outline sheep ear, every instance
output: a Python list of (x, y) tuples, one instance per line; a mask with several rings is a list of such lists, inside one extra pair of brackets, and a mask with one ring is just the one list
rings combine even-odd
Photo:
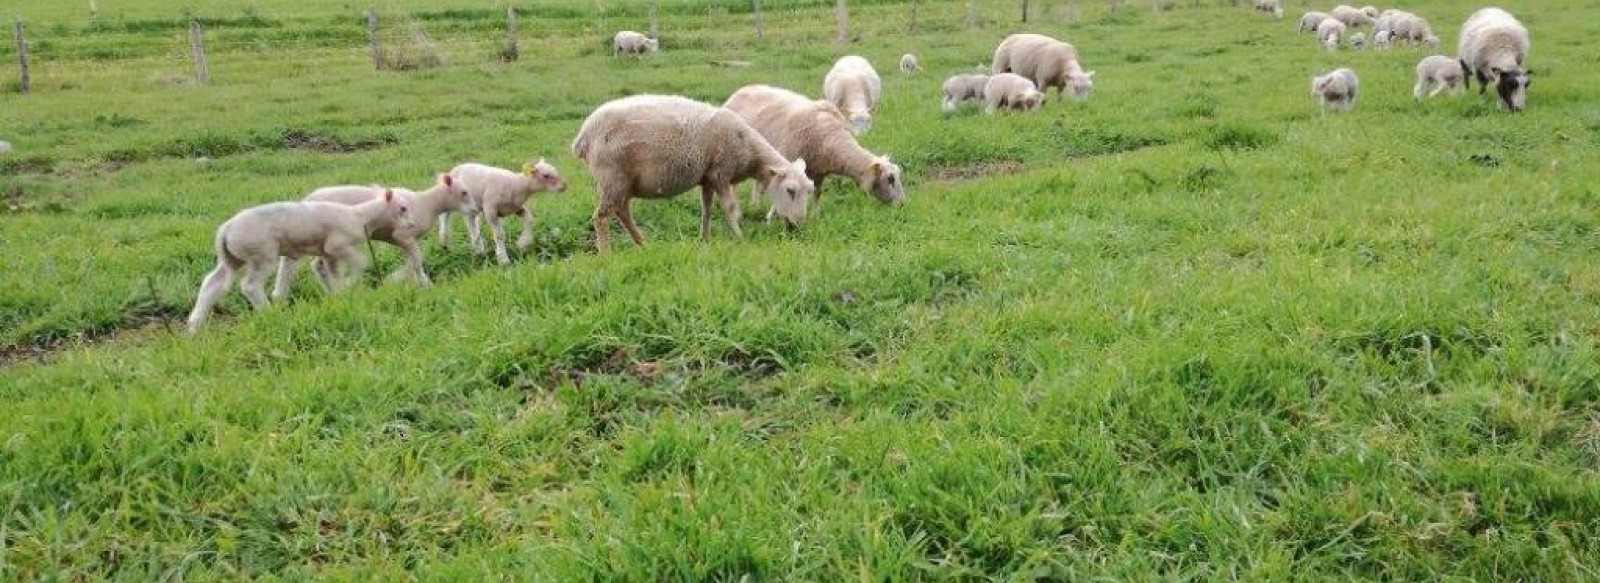
[(535, 166), (531, 163), (525, 163), (522, 168), (523, 175), (524, 174), (532, 176), (535, 172)]
[(876, 177), (881, 177), (885, 173), (886, 167), (884, 161), (875, 161), (872, 166), (872, 168)]
[(806, 161), (802, 158), (797, 158), (793, 163), (796, 168), (799, 172), (804, 173), (806, 169)]
[(1091, 78), (1095, 75), (1096, 71), (1092, 70), (1084, 73), (1085, 78), (1086, 77), (1091, 77)]
[(762, 172), (760, 179), (763, 183), (770, 180), (781, 173), (781, 169), (774, 166), (764, 166)]
[(440, 183), (448, 187), (453, 185), (454, 181), (452, 176), (448, 174), (440, 174), (439, 179)]
[(1497, 77), (1501, 75), (1502, 71), (1499, 67), (1491, 67), (1490, 70), (1493, 75)]
[(388, 203), (393, 202), (394, 198), (394, 194), (392, 189), (385, 189), (384, 198), (385, 202)]

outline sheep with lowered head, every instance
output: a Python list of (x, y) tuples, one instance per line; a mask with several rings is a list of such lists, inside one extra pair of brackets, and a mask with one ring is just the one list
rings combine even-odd
[(1404, 41), (1411, 45), (1424, 44), (1436, 49), (1441, 40), (1436, 36), (1427, 20), (1413, 14), (1406, 13), (1394, 16), (1389, 23), (1389, 29), (1392, 33), (1391, 41)]
[(1311, 92), (1317, 99), (1321, 113), (1325, 114), (1327, 107), (1331, 105), (1340, 110), (1347, 111), (1353, 107), (1357, 96), (1359, 81), (1354, 71), (1348, 68), (1341, 68), (1326, 74), (1314, 77), (1311, 83)]
[(736, 237), (743, 237), (739, 225), (741, 210), (732, 185), (755, 177), (773, 201), (775, 213), (792, 226), (802, 223), (815, 184), (808, 178), (805, 160), (789, 161), (735, 112), (678, 96), (637, 95), (610, 101), (593, 111), (582, 125), (571, 147), (575, 156), (586, 163), (595, 181), (599, 201), (593, 216), (597, 248), (603, 252), (610, 248), (606, 229), (610, 218), (615, 217), (637, 245), (643, 245), (643, 237), (632, 219), (630, 204), (634, 198), (668, 199), (697, 186), (701, 189), (701, 239), (709, 238), (713, 198), (719, 198), (727, 224)]
[(1328, 13), (1317, 11), (1308, 11), (1301, 16), (1297, 32), (1310, 32), (1315, 33), (1318, 27), (1323, 21), (1333, 18)]
[[(391, 189), (375, 186), (342, 186), (319, 188), (302, 199), (309, 202), (328, 202), (353, 206), (372, 201), (390, 192), (408, 204), (411, 220), (404, 224), (391, 221), (382, 221), (369, 227), (369, 239), (385, 242), (398, 247), (406, 257), (406, 269), (422, 286), (432, 285), (425, 271), (419, 243), (436, 219), (447, 212), (476, 210), (476, 204), (463, 184), (448, 174), (440, 174), (433, 186), (419, 193), (403, 189)], [(279, 300), (287, 297), (300, 260), (286, 256), (280, 259), (276, 281), (272, 297)]]
[(1347, 26), (1339, 20), (1330, 18), (1320, 23), (1317, 28), (1317, 36), (1321, 45), (1324, 50), (1337, 50), (1341, 40), (1347, 30)]
[(900, 70), (905, 74), (912, 74), (921, 70), (919, 62), (916, 56), (910, 53), (902, 55), (899, 64)]
[(860, 56), (850, 55), (839, 59), (824, 78), (823, 94), (825, 99), (840, 109), (850, 121), (852, 133), (862, 135), (870, 129), (872, 114), (881, 95), (881, 79), (868, 60)]
[(984, 89), (989, 79), (989, 75), (973, 74), (961, 74), (950, 77), (942, 86), (942, 101), (941, 108), (945, 113), (954, 112), (963, 103), (970, 100), (981, 102), (984, 98)]
[(1333, 18), (1342, 22), (1347, 26), (1352, 28), (1369, 25), (1373, 24), (1374, 18), (1361, 10), (1347, 5), (1339, 5), (1328, 12)]
[(1072, 45), (1044, 35), (1023, 33), (1008, 36), (998, 46), (994, 54), (991, 70), (992, 74), (1014, 73), (1030, 80), (1042, 94), (1054, 86), (1060, 95), (1066, 95), (1069, 89), (1074, 100), (1081, 101), (1088, 99), (1093, 86), (1094, 71), (1085, 71), (1080, 64), (1077, 51)]
[[(1532, 45), (1528, 30), (1511, 14), (1501, 9), (1492, 7), (1479, 10), (1468, 19), (1461, 29), (1458, 58), (1467, 73), (1477, 77), (1481, 95), (1493, 79), (1502, 105), (1514, 112), (1521, 111), (1525, 106), (1527, 88), (1531, 85), (1532, 71), (1521, 68)], [(1469, 87), (1471, 80), (1467, 79), (1466, 83)]]
[(351, 285), (368, 264), (362, 248), (371, 229), (383, 225), (411, 228), (415, 226), (406, 199), (387, 191), (382, 196), (354, 206), (327, 202), (276, 202), (249, 208), (236, 214), (217, 229), (212, 243), (218, 264), (203, 280), (193, 309), (188, 317), (187, 329), (190, 334), (197, 332), (221, 297), (233, 283), (237, 274), (244, 271), (240, 289), (255, 310), (265, 309), (270, 303), (264, 284), (280, 257), (319, 256), (317, 279), (329, 293), (342, 291)]
[(638, 55), (659, 52), (659, 41), (637, 31), (620, 31), (615, 34), (613, 40), (613, 55), (618, 56), (623, 54)]
[(998, 110), (1003, 109), (1026, 112), (1037, 111), (1043, 105), (1044, 95), (1030, 79), (1013, 73), (1000, 73), (990, 77), (985, 87), (985, 112), (992, 115)]
[[(521, 173), (476, 163), (464, 163), (453, 168), (450, 174), (465, 187), (474, 203), (473, 208), (462, 212), (466, 215), (469, 238), (475, 253), (481, 255), (485, 251), (481, 231), (480, 218), (489, 224), (494, 242), (496, 259), (499, 264), (506, 265), (510, 262), (505, 245), (505, 235), (502, 219), (514, 214), (522, 216), (523, 229), (517, 241), (518, 251), (524, 251), (534, 242), (532, 210), (527, 206), (530, 198), (535, 192), (564, 192), (566, 184), (559, 172), (542, 158), (525, 164)], [(441, 216), (439, 224), (441, 243), (448, 240), (448, 216)]]
[(1281, 4), (1281, 0), (1255, 0), (1253, 8), (1257, 11), (1265, 12), (1271, 14), (1275, 17), (1281, 19), (1283, 16), (1283, 10)]
[(1430, 99), (1446, 89), (1451, 89), (1453, 94), (1458, 95), (1464, 92), (1466, 79), (1461, 63), (1456, 59), (1440, 55), (1424, 57), (1416, 66), (1416, 83), (1414, 87), (1414, 99), (1421, 101), (1425, 91)]
[(1374, 46), (1379, 49), (1386, 49), (1390, 48), (1392, 40), (1392, 31), (1386, 30), (1374, 32), (1372, 39)]

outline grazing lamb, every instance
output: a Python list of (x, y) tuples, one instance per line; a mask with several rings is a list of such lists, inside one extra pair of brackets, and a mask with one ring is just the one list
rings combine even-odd
[[(1531, 47), (1529, 32), (1513, 15), (1501, 9), (1492, 7), (1477, 10), (1461, 28), (1458, 57), (1465, 72), (1475, 76), (1480, 84), (1480, 95), (1485, 91), (1490, 80), (1494, 80), (1502, 105), (1514, 112), (1520, 111), (1525, 107), (1526, 92), (1531, 83), (1532, 71), (1521, 68)], [(1471, 78), (1464, 81), (1470, 87)]]
[(643, 55), (647, 53), (654, 53), (659, 51), (659, 41), (644, 34), (633, 31), (622, 31), (615, 34), (613, 41), (614, 56), (625, 54), (636, 55)]
[(1013, 73), (1000, 73), (990, 77), (985, 87), (985, 113), (993, 115), (998, 109), (1007, 109), (1017, 111), (1036, 111), (1043, 105), (1044, 95), (1030, 79)]
[(732, 186), (749, 178), (758, 179), (772, 200), (775, 212), (794, 227), (802, 223), (815, 184), (808, 178), (805, 160), (788, 161), (737, 113), (678, 96), (638, 95), (607, 102), (588, 116), (571, 146), (575, 156), (586, 163), (596, 183), (598, 202), (593, 218), (597, 247), (602, 253), (610, 249), (606, 231), (610, 217), (616, 217), (636, 245), (643, 245), (643, 237), (632, 219), (630, 204), (633, 198), (667, 199), (697, 186), (701, 189), (701, 240), (709, 238), (713, 197), (720, 199), (726, 222), (736, 237), (743, 238), (739, 225), (741, 210)]
[(1440, 41), (1434, 34), (1430, 24), (1424, 19), (1413, 14), (1406, 13), (1397, 15), (1388, 23), (1393, 34), (1390, 41), (1404, 41), (1411, 45), (1424, 44), (1436, 49)]
[(237, 273), (243, 270), (244, 276), (240, 288), (255, 310), (265, 309), (270, 303), (265, 290), (265, 279), (272, 274), (273, 265), (282, 257), (316, 256), (321, 258), (317, 272), (319, 282), (330, 293), (341, 291), (350, 286), (368, 263), (362, 248), (369, 230), (378, 225), (395, 225), (405, 228), (415, 228), (406, 199), (387, 190), (382, 196), (354, 206), (325, 202), (278, 202), (253, 207), (240, 212), (221, 225), (214, 235), (214, 249), (218, 264), (204, 279), (187, 323), (188, 333), (195, 333), (209, 316), (216, 303), (232, 284)]
[(1339, 110), (1347, 111), (1352, 108), (1356, 100), (1359, 81), (1354, 71), (1348, 68), (1341, 68), (1329, 73), (1313, 78), (1311, 85), (1311, 92), (1316, 97), (1322, 114), (1326, 114), (1326, 109), (1330, 104)]
[(1355, 32), (1350, 37), (1348, 43), (1353, 50), (1358, 50), (1363, 49), (1366, 45), (1366, 38), (1364, 34), (1360, 32)]
[(1452, 94), (1458, 95), (1465, 91), (1465, 72), (1457, 59), (1439, 55), (1424, 57), (1416, 66), (1416, 83), (1414, 87), (1414, 99), (1421, 100), (1425, 91), (1432, 89), (1426, 96), (1431, 98), (1448, 88), (1452, 90)]
[(1373, 30), (1374, 34), (1393, 30), (1393, 23), (1395, 20), (1405, 16), (1414, 16), (1407, 11), (1396, 9), (1384, 10), (1380, 15), (1375, 18), (1373, 25)]
[(1381, 13), (1377, 7), (1369, 5), (1360, 8), (1361, 12), (1371, 18), (1377, 18)]
[[(805, 159), (807, 176), (814, 184), (821, 184), (829, 175), (843, 175), (854, 179), (863, 190), (884, 204), (901, 204), (905, 197), (902, 171), (888, 156), (878, 156), (861, 147), (849, 130), (848, 121), (836, 107), (824, 100), (814, 100), (788, 90), (765, 85), (753, 85), (740, 88), (723, 106), (737, 114), (768, 141), (785, 159)], [(814, 190), (813, 209), (820, 210), (821, 188)], [(758, 194), (752, 189), (752, 200)]]
[(1333, 18), (1328, 13), (1317, 11), (1310, 11), (1302, 14), (1297, 32), (1310, 32), (1315, 33), (1319, 25), (1324, 21)]
[(977, 101), (982, 101), (984, 97), (984, 89), (989, 79), (988, 75), (963, 74), (950, 77), (942, 86), (942, 94), (943, 98), (941, 107), (944, 112), (954, 112), (963, 103), (970, 100)]
[(1043, 35), (1022, 33), (1010, 35), (1000, 43), (995, 52), (991, 69), (992, 74), (1014, 73), (1030, 80), (1042, 94), (1054, 86), (1060, 95), (1065, 95), (1070, 85), (1072, 99), (1082, 101), (1088, 98), (1093, 86), (1092, 78), (1095, 72), (1083, 70), (1074, 47), (1070, 44)]
[(1317, 28), (1317, 36), (1323, 49), (1332, 51), (1337, 49), (1343, 36), (1347, 30), (1347, 26), (1339, 20), (1330, 18), (1319, 24)]
[(853, 134), (862, 135), (870, 129), (872, 114), (881, 95), (881, 79), (870, 63), (863, 57), (852, 55), (839, 59), (824, 78), (823, 97), (842, 111), (850, 121)]
[[(521, 173), (475, 163), (467, 163), (456, 166), (450, 173), (470, 194), (473, 204), (461, 212), (466, 216), (469, 238), (475, 253), (480, 255), (485, 252), (481, 231), (480, 219), (486, 219), (491, 229), (497, 262), (502, 265), (510, 264), (510, 260), (505, 247), (505, 235), (501, 218), (517, 214), (522, 216), (523, 230), (517, 241), (518, 251), (525, 251), (534, 241), (532, 210), (526, 205), (534, 192), (564, 192), (566, 184), (557, 170), (541, 158), (536, 162), (525, 164)], [(447, 244), (449, 237), (449, 215), (440, 215), (439, 228), (441, 244)]]
[(1392, 37), (1392, 31), (1384, 30), (1373, 33), (1373, 43), (1376, 48), (1381, 49), (1386, 49), (1390, 48)]
[[(447, 212), (476, 210), (475, 204), (465, 186), (448, 174), (441, 174), (434, 185), (420, 193), (402, 189), (390, 189), (374, 186), (341, 186), (316, 189), (302, 200), (310, 202), (328, 202), (353, 206), (379, 198), (388, 192), (408, 203), (411, 219), (408, 227), (388, 222), (372, 225), (369, 231), (369, 239), (385, 242), (400, 248), (406, 258), (406, 265), (397, 274), (407, 271), (423, 286), (432, 285), (425, 271), (419, 244), (420, 238), (426, 235), (436, 218)], [(272, 298), (279, 301), (287, 297), (299, 264), (300, 258), (281, 257)]]
[(900, 70), (905, 74), (912, 74), (921, 70), (920, 65), (916, 56), (912, 54), (903, 54), (899, 63)]
[(1280, 19), (1283, 17), (1283, 11), (1280, 0), (1255, 0), (1254, 7), (1255, 10), (1268, 13)]
[(1340, 5), (1330, 10), (1329, 14), (1335, 19), (1352, 28), (1373, 24), (1374, 18), (1368, 15), (1359, 9), (1345, 5)]

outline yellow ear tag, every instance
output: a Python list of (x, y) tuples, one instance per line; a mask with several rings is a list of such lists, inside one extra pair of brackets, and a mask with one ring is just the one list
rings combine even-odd
[(534, 175), (536, 169), (534, 165), (530, 163), (525, 163), (522, 169), (523, 173), (530, 176)]

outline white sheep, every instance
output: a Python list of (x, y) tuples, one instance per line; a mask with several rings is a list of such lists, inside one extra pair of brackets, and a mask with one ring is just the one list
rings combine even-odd
[(1394, 16), (1389, 25), (1393, 34), (1391, 41), (1405, 41), (1410, 45), (1424, 44), (1436, 49), (1440, 41), (1434, 34), (1428, 21), (1414, 14), (1407, 13)]
[(1360, 8), (1361, 12), (1371, 18), (1377, 18), (1381, 13), (1377, 7), (1369, 5)]
[(1008, 36), (997, 46), (991, 68), (991, 74), (1014, 73), (1030, 80), (1042, 94), (1052, 87), (1057, 88), (1059, 95), (1066, 95), (1070, 85), (1072, 99), (1079, 101), (1087, 100), (1092, 89), (1095, 71), (1085, 71), (1080, 64), (1077, 51), (1071, 44), (1043, 35), (1023, 33)]
[(1397, 19), (1407, 16), (1415, 16), (1411, 13), (1403, 10), (1395, 9), (1390, 9), (1384, 11), (1374, 19), (1373, 26), (1373, 30), (1374, 34), (1393, 30), (1393, 22)]
[(860, 56), (850, 55), (839, 59), (824, 78), (823, 97), (842, 111), (850, 121), (853, 134), (864, 135), (870, 128), (873, 114), (881, 94), (881, 79), (868, 60)]
[[(824, 100), (815, 100), (785, 89), (764, 85), (751, 85), (739, 89), (724, 103), (725, 108), (738, 114), (786, 159), (805, 159), (808, 178), (818, 185), (829, 175), (843, 175), (854, 179), (861, 189), (884, 204), (901, 204), (905, 198), (902, 170), (887, 155), (879, 156), (864, 149), (850, 132), (848, 121), (836, 107)], [(820, 210), (821, 188), (814, 190), (814, 209)]]
[(910, 53), (902, 55), (899, 64), (901, 72), (905, 74), (912, 74), (921, 70), (919, 62), (916, 56)]
[(1283, 11), (1280, 0), (1255, 0), (1254, 5), (1255, 10), (1268, 13), (1280, 19), (1283, 17)]
[(216, 303), (232, 284), (238, 271), (244, 271), (240, 289), (255, 310), (265, 309), (270, 303), (265, 290), (265, 281), (272, 273), (274, 265), (281, 257), (319, 256), (317, 276), (324, 289), (331, 293), (342, 291), (353, 283), (368, 263), (362, 247), (371, 228), (382, 225), (395, 225), (405, 229), (415, 227), (406, 199), (386, 190), (385, 195), (355, 206), (325, 202), (280, 202), (261, 205), (243, 210), (222, 224), (216, 231), (213, 245), (218, 264), (204, 279), (187, 323), (188, 333), (195, 333), (209, 316)]
[(990, 77), (985, 87), (985, 113), (993, 114), (1000, 109), (1007, 109), (1017, 111), (1036, 111), (1043, 105), (1044, 95), (1031, 80), (1023, 76), (1011, 73), (1000, 73)]
[[(1484, 92), (1490, 80), (1494, 80), (1502, 105), (1514, 112), (1521, 111), (1525, 106), (1526, 92), (1531, 82), (1532, 70), (1523, 70), (1523, 64), (1531, 47), (1529, 32), (1515, 17), (1502, 9), (1490, 7), (1475, 12), (1461, 28), (1458, 57), (1465, 72), (1475, 76), (1480, 84), (1480, 95)], [(1471, 80), (1467, 79), (1466, 83), (1469, 87)]]
[(1413, 93), (1415, 99), (1421, 101), (1426, 91), (1429, 98), (1433, 97), (1448, 88), (1452, 90), (1452, 94), (1458, 95), (1465, 91), (1465, 72), (1459, 60), (1441, 55), (1434, 55), (1423, 58), (1416, 66), (1416, 82)]
[[(516, 214), (522, 217), (523, 229), (517, 241), (518, 251), (525, 251), (534, 241), (532, 210), (527, 206), (530, 198), (535, 192), (564, 192), (566, 184), (559, 172), (542, 158), (535, 162), (525, 164), (521, 173), (476, 163), (464, 163), (452, 169), (449, 173), (466, 188), (473, 202), (471, 206), (460, 211), (465, 215), (469, 237), (474, 253), (481, 255), (485, 252), (480, 220), (484, 220), (489, 224), (494, 243), (496, 260), (500, 265), (507, 265), (510, 261), (505, 245), (505, 236), (502, 218)], [(449, 244), (449, 215), (439, 216), (439, 233), (442, 246)]]
[(1375, 19), (1361, 10), (1347, 5), (1339, 5), (1328, 12), (1335, 19), (1352, 28), (1372, 24)]
[(1347, 30), (1347, 26), (1339, 20), (1330, 18), (1320, 23), (1317, 28), (1317, 36), (1324, 50), (1337, 50), (1341, 39)]
[(1321, 113), (1325, 114), (1327, 108), (1331, 103), (1335, 108), (1345, 111), (1350, 110), (1356, 102), (1359, 81), (1354, 71), (1348, 68), (1341, 68), (1323, 75), (1314, 77), (1311, 83), (1311, 91), (1318, 102)]
[(1308, 11), (1301, 16), (1297, 32), (1310, 32), (1315, 33), (1318, 27), (1323, 21), (1333, 18), (1328, 13), (1317, 11)]
[(659, 51), (659, 41), (637, 31), (620, 31), (615, 34), (613, 40), (613, 56), (625, 54), (636, 55), (643, 55), (647, 53), (654, 53)]
[(1372, 39), (1375, 47), (1381, 49), (1386, 49), (1390, 48), (1392, 39), (1392, 31), (1386, 30), (1374, 32)]
[(1365, 48), (1367, 39), (1364, 34), (1360, 32), (1355, 32), (1350, 36), (1348, 41), (1350, 46), (1353, 50), (1359, 50)]
[(599, 200), (593, 218), (597, 248), (603, 252), (610, 248), (606, 231), (610, 217), (616, 217), (637, 246), (644, 241), (632, 218), (630, 205), (633, 198), (667, 199), (697, 186), (701, 187), (701, 240), (709, 238), (713, 198), (719, 198), (730, 230), (741, 239), (739, 202), (732, 185), (754, 177), (759, 180), (772, 200), (776, 213), (794, 227), (803, 222), (815, 184), (807, 177), (805, 160), (788, 161), (735, 112), (682, 97), (655, 95), (637, 95), (607, 102), (588, 116), (571, 146), (575, 156), (586, 163), (595, 181)]
[(941, 107), (944, 112), (954, 112), (963, 103), (970, 100), (982, 101), (984, 97), (984, 89), (989, 79), (989, 75), (971, 74), (961, 74), (950, 77), (942, 86), (942, 102)]

